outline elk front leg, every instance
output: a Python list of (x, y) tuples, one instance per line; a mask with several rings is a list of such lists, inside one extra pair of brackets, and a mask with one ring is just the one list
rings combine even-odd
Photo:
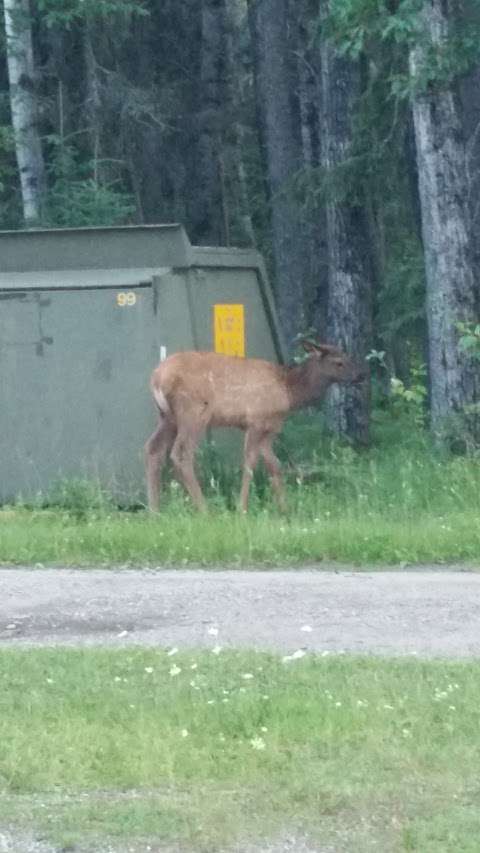
[(255, 430), (247, 430), (245, 437), (244, 452), (244, 462), (242, 482), (240, 497), (240, 508), (242, 512), (247, 512), (248, 506), (248, 500), (250, 484), (253, 477), (254, 469), (259, 457), (262, 434)]
[(148, 503), (149, 511), (157, 511), (159, 506), (159, 502), (161, 487), (161, 473), (165, 460), (166, 456), (174, 441), (176, 432), (175, 427), (169, 422), (162, 419), (155, 431), (145, 444), (144, 453)]
[(278, 506), (282, 512), (286, 512), (286, 505), (284, 487), (281, 474), (281, 468), (280, 463), (272, 448), (272, 443), (274, 436), (270, 435), (262, 441), (261, 451), (264, 462), (271, 480), (272, 486)]

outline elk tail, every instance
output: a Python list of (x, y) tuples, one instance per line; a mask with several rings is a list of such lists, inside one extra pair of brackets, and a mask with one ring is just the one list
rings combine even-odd
[(163, 419), (168, 419), (171, 415), (171, 410), (168, 401), (160, 387), (153, 387), (153, 395), (159, 411), (160, 415)]

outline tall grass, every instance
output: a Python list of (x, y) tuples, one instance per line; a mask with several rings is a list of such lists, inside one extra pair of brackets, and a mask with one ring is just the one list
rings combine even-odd
[(61, 563), (235, 564), (289, 564), (326, 559), (366, 564), (459, 560), (476, 561), (480, 556), (480, 457), (451, 455), (435, 450), (424, 433), (407, 423), (384, 423), (371, 449), (358, 452), (323, 435), (313, 415), (291, 421), (278, 444), (286, 472), (289, 512), (284, 518), (276, 511), (265, 474), (260, 471), (255, 480), (248, 516), (234, 512), (240, 473), (224, 466), (210, 448), (204, 451), (199, 464), (210, 510), (207, 518), (197, 516), (177, 482), (167, 483), (161, 514), (152, 517), (141, 511), (120, 511), (110, 495), (94, 484), (77, 481), (57, 484), (50, 494), (40, 496), (30, 504), (7, 507), (0, 514), (0, 561), (7, 563)]

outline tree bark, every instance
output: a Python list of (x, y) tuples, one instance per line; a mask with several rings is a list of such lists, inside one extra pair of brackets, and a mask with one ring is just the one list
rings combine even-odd
[(4, 9), (7, 59), (11, 113), (15, 139), (15, 145), (22, 195), (24, 221), (27, 226), (37, 223), (40, 219), (45, 185), (45, 172), (40, 137), (38, 129), (37, 102), (35, 92), (35, 74), (30, 15), (28, 0), (4, 0)]
[(292, 350), (295, 336), (304, 328), (304, 284), (307, 271), (308, 254), (302, 222), (302, 210), (292, 190), (292, 180), (302, 165), (302, 155), (299, 114), (296, 109), (294, 63), (288, 45), (288, 0), (250, 0), (249, 7), (258, 112), (261, 116), (261, 141), (267, 166), (268, 184), (270, 200), (275, 290), (280, 322), (288, 351)]
[(426, 0), (422, 13), (424, 34), (410, 54), (410, 70), (412, 82), (419, 89), (413, 100), (413, 111), (418, 167), (427, 290), (426, 299), (431, 397), (431, 425), (435, 434), (440, 436), (450, 416), (463, 415), (466, 406), (476, 401), (474, 364), (467, 354), (459, 349), (457, 324), (461, 321), (470, 321), (474, 318), (475, 300), (475, 287), (471, 247), (469, 239), (471, 231), (465, 149), (462, 133), (462, 118), (458, 94), (454, 85), (442, 85), (434, 81), (420, 87), (417, 82), (428, 70), (428, 48), (441, 49), (448, 36), (449, 18), (453, 13), (451, 0)]
[(94, 183), (99, 184), (99, 161), (102, 157), (101, 144), (102, 116), (102, 102), (101, 89), (94, 49), (94, 25), (88, 16), (84, 23), (83, 41), (85, 72), (85, 104), (84, 108), (90, 142), (91, 156)]
[(474, 67), (462, 82), (461, 92), (463, 109), (462, 108), (466, 150), (466, 165), (470, 222), (470, 236), (474, 274), (476, 285), (475, 291), (477, 317), (480, 313), (480, 67)]
[[(359, 361), (363, 362), (371, 344), (371, 279), (365, 208), (361, 203), (361, 187), (358, 179), (358, 186), (342, 185), (329, 194), (326, 207), (328, 250), (328, 302), (327, 323), (329, 339)], [(361, 90), (360, 63), (339, 57), (329, 41), (324, 41), (321, 50), (322, 72), (322, 98), (324, 135), (322, 141), (322, 163), (327, 177), (335, 182), (339, 167), (344, 167), (352, 155), (354, 118)], [(336, 432), (361, 444), (368, 443), (370, 396), (369, 383), (356, 386), (334, 386), (329, 395), (327, 410), (330, 425)]]
[(230, 142), (232, 186), (231, 191), (233, 207), (233, 234), (235, 243), (244, 246), (256, 246), (256, 239), (248, 188), (248, 176), (244, 156), (248, 143), (248, 137), (246, 133), (246, 123), (247, 113), (243, 91), (243, 79), (248, 73), (246, 66), (243, 33), (247, 20), (248, 13), (247, 0), (229, 0), (227, 5), (228, 36), (226, 45), (228, 66), (230, 121)]
[(227, 60), (227, 20), (225, 0), (202, 0), (201, 45), (201, 60), (198, 96), (200, 106), (197, 116), (198, 131), (194, 182), (196, 191), (192, 198), (190, 213), (194, 240), (199, 244), (216, 245), (229, 244), (229, 216), (224, 177), (224, 113), (228, 101)]
[(321, 160), (321, 71), (320, 52), (317, 45), (312, 45), (310, 33), (318, 18), (318, 0), (290, 0), (290, 10), (291, 26), (295, 33), (295, 42), (293, 46), (297, 67), (297, 95), (301, 134), (305, 195), (304, 237), (308, 247), (308, 264), (304, 285), (307, 325), (313, 327), (321, 340), (326, 336), (326, 320), (328, 289), (328, 269), (325, 208), (318, 203), (311, 189), (318, 183), (318, 170)]

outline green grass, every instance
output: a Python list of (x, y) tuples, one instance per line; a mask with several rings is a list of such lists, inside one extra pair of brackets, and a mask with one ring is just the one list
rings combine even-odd
[(240, 478), (222, 467), (213, 453), (206, 451), (201, 462), (210, 511), (207, 519), (194, 513), (178, 484), (168, 482), (161, 514), (152, 518), (146, 512), (118, 511), (111, 497), (94, 484), (80, 481), (56, 484), (48, 495), (41, 495), (27, 506), (15, 505), (0, 511), (0, 562), (22, 564), (116, 564), (289, 565), (325, 559), (352, 562), (356, 564), (464, 561), (475, 562), (480, 556), (480, 456), (455, 456), (433, 450), (426, 436), (407, 423), (384, 423), (371, 450), (358, 453), (322, 436), (317, 419), (312, 415), (290, 423), (279, 444), (288, 483), (288, 516), (282, 517), (276, 512), (264, 474), (257, 476), (248, 517), (239, 516), (234, 509)]
[(480, 664), (398, 661), (310, 656), (286, 663), (269, 654), (192, 652), (168, 656), (165, 651), (123, 651), (3, 651), (0, 655), (0, 823), (33, 827), (58, 844), (88, 842), (97, 851), (103, 838), (120, 839), (144, 851), (148, 843), (181, 843), (197, 851), (225, 850), (228, 843), (308, 830), (321, 844), (333, 843), (345, 850), (477, 851), (480, 832), (478, 765), (480, 761)]
[(348, 511), (337, 516), (299, 517), (283, 520), (266, 511), (246, 519), (225, 512), (215, 513), (208, 520), (189, 514), (170, 511), (156, 519), (143, 514), (114, 513), (79, 520), (67, 514), (36, 512), (0, 512), (0, 562), (7, 564), (116, 565), (186, 566), (190, 565), (285, 566), (324, 560), (352, 562), (357, 565), (460, 561), (477, 561), (480, 555), (480, 512), (473, 510), (436, 516), (421, 515), (397, 518), (371, 512), (363, 516)]

